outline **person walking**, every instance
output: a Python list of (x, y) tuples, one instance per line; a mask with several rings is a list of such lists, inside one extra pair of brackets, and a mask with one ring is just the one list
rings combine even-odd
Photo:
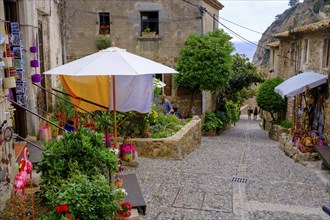
[(253, 108), (252, 110), (251, 106), (249, 106), (247, 111), (248, 115), (248, 119), (251, 120), (251, 116), (253, 112)]
[(257, 120), (257, 117), (259, 112), (257, 107), (255, 107), (253, 112), (254, 118), (254, 120)]

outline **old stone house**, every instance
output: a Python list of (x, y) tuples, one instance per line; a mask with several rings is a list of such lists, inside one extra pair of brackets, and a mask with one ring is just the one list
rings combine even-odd
[[(219, 12), (224, 6), (216, 0), (192, 0), (190, 4), (184, 1), (150, 0), (141, 1), (137, 0), (116, 1), (112, 0), (99, 0), (95, 1), (69, 1), (72, 5), (71, 10), (77, 11), (69, 22), (70, 29), (67, 44), (67, 56), (69, 61), (97, 52), (96, 41), (100, 36), (104, 36), (115, 42), (117, 47), (124, 48), (130, 52), (153, 60), (174, 68), (179, 57), (179, 53), (187, 38), (192, 33), (198, 33), (202, 34), (213, 30), (218, 27), (218, 22), (208, 14), (203, 12), (202, 8), (206, 9), (213, 17), (218, 18)], [(178, 105), (180, 113), (186, 115), (191, 111), (187, 108), (190, 97), (190, 90), (185, 88), (176, 88), (172, 79), (172, 75), (157, 75), (157, 77), (164, 81), (166, 85), (164, 92), (169, 97), (173, 104)], [(210, 94), (206, 93), (202, 96), (201, 94), (196, 97), (194, 104), (197, 114), (201, 114), (202, 109), (214, 109), (214, 103), (210, 98)], [(149, 27), (156, 35), (147, 37), (142, 36), (145, 27)]]
[[(330, 19), (325, 19), (318, 22), (303, 26), (298, 27), (291, 30), (280, 33), (274, 35), (279, 41), (268, 44), (270, 48), (270, 72), (272, 77), (279, 76), (285, 80), (299, 73), (311, 71), (329, 76), (330, 72)], [(322, 103), (325, 122), (323, 132), (326, 138), (330, 139), (330, 114), (329, 97), (327, 94), (327, 99)], [(295, 102), (296, 98), (288, 98), (288, 106), (286, 116), (287, 119), (292, 120), (294, 115), (298, 110)]]
[[(31, 76), (34, 74), (39, 74), (49, 68), (62, 64), (62, 59), (61, 38), (59, 30), (58, 1), (36, 1), (14, 0), (0, 0), (0, 61), (5, 62), (0, 65), (0, 123), (7, 119), (7, 125), (13, 126), (17, 134), (24, 138), (29, 134), (35, 135), (38, 131), (39, 127), (39, 118), (19, 107), (11, 104), (9, 100), (16, 102), (36, 113), (42, 114), (42, 112), (47, 110), (47, 94), (37, 87), (32, 84)], [(5, 201), (10, 198), (13, 187), (14, 176), (17, 172), (18, 168), (15, 162), (13, 139), (10, 143), (1, 142), (0, 158), (8, 158), (9, 152), (12, 156), (8, 164), (4, 163), (0, 163), (0, 211), (4, 208)], [(38, 85), (45, 87), (51, 87), (50, 82), (45, 76)], [(33, 54), (30, 49), (33, 45), (37, 51)], [(30, 66), (33, 59), (35, 66)], [(9, 77), (15, 78), (10, 80)]]

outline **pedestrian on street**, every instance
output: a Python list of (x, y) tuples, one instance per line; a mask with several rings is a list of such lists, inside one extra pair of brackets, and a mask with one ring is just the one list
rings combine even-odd
[(254, 116), (254, 120), (257, 120), (257, 115), (258, 117), (259, 112), (257, 107), (256, 106), (253, 112)]
[(251, 120), (251, 116), (253, 112), (253, 108), (252, 110), (251, 106), (249, 106), (247, 111), (248, 115), (248, 119)]

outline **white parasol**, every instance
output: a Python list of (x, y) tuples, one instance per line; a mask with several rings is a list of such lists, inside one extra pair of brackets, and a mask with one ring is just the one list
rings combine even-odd
[[(112, 77), (112, 97), (114, 116), (114, 134), (117, 141), (116, 114), (116, 89), (116, 76), (126, 76), (124, 77), (133, 76), (161, 74), (172, 74), (177, 73), (177, 71), (169, 67), (137, 55), (128, 52), (124, 49), (115, 47), (111, 47), (106, 49), (71, 62), (44, 72), (44, 74), (50, 74), (72, 76), (98, 76), (107, 75)], [(125, 94), (126, 88), (118, 88), (124, 91), (120, 94)], [(142, 88), (138, 88), (139, 91), (144, 89)], [(149, 81), (152, 85), (152, 80)], [(149, 102), (152, 102), (151, 98)]]

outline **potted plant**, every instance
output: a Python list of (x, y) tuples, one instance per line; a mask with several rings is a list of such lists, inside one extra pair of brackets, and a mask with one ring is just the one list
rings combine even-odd
[(205, 120), (202, 126), (203, 134), (203, 135), (210, 136), (215, 136), (219, 130), (223, 127), (223, 123), (220, 119), (216, 114), (217, 113), (211, 112), (206, 112), (205, 116)]
[(150, 37), (148, 38), (152, 37), (155, 37), (156, 36), (156, 32), (152, 31), (151, 30), (148, 26), (143, 30), (142, 35), (142, 37)]
[(101, 25), (100, 30), (100, 34), (101, 34), (105, 35), (110, 33), (110, 26), (108, 25)]

